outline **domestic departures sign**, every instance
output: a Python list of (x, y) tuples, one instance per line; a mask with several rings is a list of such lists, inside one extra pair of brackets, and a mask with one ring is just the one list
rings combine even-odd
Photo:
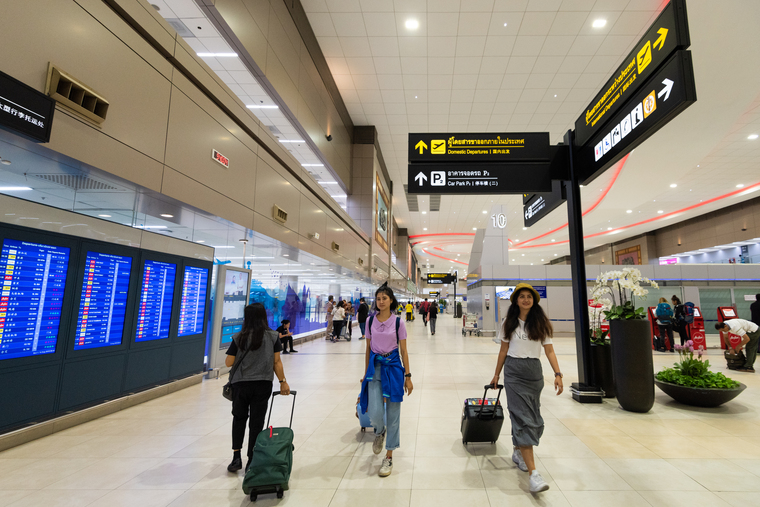
[(671, 0), (648, 30), (575, 122), (575, 146), (585, 145), (620, 109), (624, 103), (644, 85), (646, 81), (677, 50), (689, 48), (690, 43), (685, 0)]

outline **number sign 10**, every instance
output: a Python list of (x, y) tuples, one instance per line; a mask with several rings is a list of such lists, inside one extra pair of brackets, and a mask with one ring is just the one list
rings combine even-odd
[(503, 213), (498, 213), (500, 214), (495, 214), (491, 216), (491, 218), (493, 222), (493, 226), (502, 229), (506, 228), (507, 222), (507, 218), (505, 214)]

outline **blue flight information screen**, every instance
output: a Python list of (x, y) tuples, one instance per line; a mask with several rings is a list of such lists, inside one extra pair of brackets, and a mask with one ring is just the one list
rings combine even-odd
[(174, 284), (176, 275), (177, 265), (158, 261), (147, 260), (144, 266), (137, 323), (136, 342), (164, 339), (169, 337), (174, 290)]
[(179, 337), (202, 333), (203, 329), (205, 307), (207, 291), (208, 269), (196, 267), (188, 266), (185, 269), (183, 282), (178, 330)]
[(0, 292), (0, 359), (7, 359), (54, 353), (56, 349), (70, 253), (70, 248), (6, 239), (3, 243), (2, 252), (0, 256), (0, 270), (3, 274), (2, 290)]
[(88, 252), (86, 257), (75, 339), (74, 350), (103, 347), (122, 344), (127, 299), (132, 262), (132, 258), (128, 257), (94, 252)]

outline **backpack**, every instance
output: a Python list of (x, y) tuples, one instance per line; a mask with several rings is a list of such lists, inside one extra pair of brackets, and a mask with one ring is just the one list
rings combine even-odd
[(670, 306), (666, 303), (659, 303), (656, 309), (655, 314), (658, 320), (664, 325), (670, 324), (673, 316), (673, 312)]
[[(397, 316), (396, 319), (395, 331), (396, 331), (397, 344), (398, 346), (400, 339), (399, 340), (399, 335), (400, 321), (401, 323), (400, 317)], [(371, 333), (371, 329), (374, 319), (374, 315), (369, 318), (369, 325), (368, 329), (369, 329)]]
[(683, 305), (684, 309), (684, 322), (688, 324), (692, 324), (694, 320), (695, 310), (694, 311), (695, 306), (693, 302), (687, 302)]

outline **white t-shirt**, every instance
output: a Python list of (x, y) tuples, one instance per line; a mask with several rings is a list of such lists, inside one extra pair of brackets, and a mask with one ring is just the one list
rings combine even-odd
[(758, 326), (752, 322), (742, 319), (731, 319), (723, 322), (730, 327), (732, 333), (741, 336), (751, 332), (752, 334), (758, 330)]
[(333, 311), (333, 316), (335, 320), (343, 320), (345, 317), (345, 312), (344, 308), (340, 307), (336, 307)]
[(509, 340), (505, 339), (503, 329), (504, 323), (501, 324), (499, 338), (503, 341), (510, 343), (508, 352), (508, 356), (518, 358), (539, 358), (543, 345), (552, 344), (552, 337), (546, 337), (542, 340), (530, 340), (525, 329), (525, 322), (518, 319), (518, 326), (513, 333)]

